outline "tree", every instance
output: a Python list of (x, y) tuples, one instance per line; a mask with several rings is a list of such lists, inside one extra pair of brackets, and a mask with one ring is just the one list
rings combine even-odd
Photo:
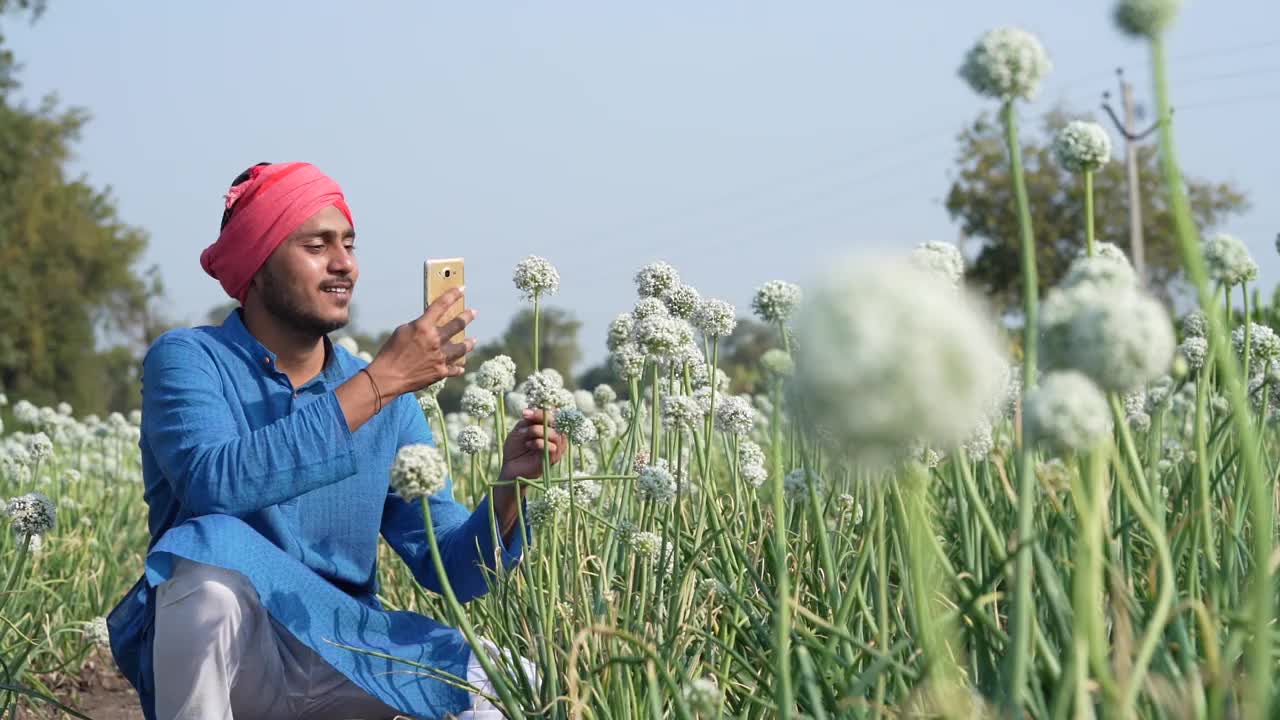
[[(1005, 311), (1017, 312), (1022, 291), (1017, 218), (1003, 131), (997, 119), (984, 113), (958, 136), (957, 173), (946, 200), (946, 208), (968, 238), (976, 239), (981, 246), (967, 273), (969, 282), (987, 294)], [(1043, 117), (1041, 137), (1024, 136), (1022, 151), (1036, 243), (1041, 293), (1060, 279), (1071, 259), (1085, 246), (1084, 197), (1081, 177), (1063, 169), (1052, 155), (1052, 137), (1073, 117), (1059, 107)], [(1162, 182), (1155, 145), (1139, 145), (1138, 160), (1148, 281), (1153, 291), (1169, 300), (1181, 291), (1181, 260), (1172, 231), (1173, 221)], [(1129, 251), (1127, 174), (1123, 162), (1112, 161), (1094, 175), (1096, 237)], [(1244, 194), (1233, 185), (1186, 177), (1194, 220), (1203, 233), (1232, 215), (1248, 208)]]
[[(111, 352), (113, 344), (133, 349), (164, 324), (153, 301), (163, 289), (155, 272), (144, 278), (135, 268), (148, 240), (143, 230), (125, 224), (118, 216), (110, 191), (93, 188), (82, 178), (68, 178), (64, 167), (88, 117), (80, 108), (61, 109), (51, 96), (32, 109), (18, 104), (13, 95), (18, 88), (12, 55), (0, 48), (0, 268), (0, 385), (11, 395), (45, 405), (66, 399), (81, 413), (137, 407), (136, 393), (127, 405), (112, 407), (109, 398), (130, 396), (111, 386), (112, 382), (130, 383), (127, 377), (102, 378), (102, 368), (109, 363), (118, 368), (120, 354)], [(37, 14), (43, 3), (0, 0), (0, 16), (15, 9)]]

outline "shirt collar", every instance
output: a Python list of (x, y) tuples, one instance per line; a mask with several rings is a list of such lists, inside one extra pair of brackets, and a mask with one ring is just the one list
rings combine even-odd
[[(229, 312), (222, 325), (223, 331), (232, 342), (246, 351), (262, 371), (270, 373), (279, 373), (276, 367), (277, 355), (260, 342), (244, 325), (241, 307), (236, 307)], [(340, 354), (327, 335), (323, 339), (325, 350), (325, 362), (320, 374), (305, 385), (309, 385), (318, 380), (323, 380), (327, 385), (345, 380)]]

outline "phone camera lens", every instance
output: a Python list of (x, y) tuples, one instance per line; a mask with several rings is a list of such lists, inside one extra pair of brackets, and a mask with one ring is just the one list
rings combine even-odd
[(445, 269), (443, 272), (444, 277), (449, 278), (452, 274), (452, 270), (450, 269)]

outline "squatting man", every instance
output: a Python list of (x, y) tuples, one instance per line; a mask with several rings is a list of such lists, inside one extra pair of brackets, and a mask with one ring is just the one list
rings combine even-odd
[[(450, 343), (477, 315), (471, 308), (444, 323), (441, 318), (462, 300), (460, 290), (446, 292), (413, 321), (400, 326), (368, 364), (329, 340), (327, 334), (345, 326), (358, 276), (353, 217), (338, 184), (308, 163), (260, 163), (236, 178), (227, 194), (220, 235), (200, 256), (201, 266), (240, 304), (220, 325), (172, 330), (155, 341), (143, 360), (141, 453), (151, 536), (143, 575), (108, 617), (113, 657), (136, 689), (148, 720), (252, 718), (498, 718), (487, 677), (459, 632), (423, 615), (380, 608), (376, 556), (379, 533), (428, 590), (441, 591), (420, 505), (426, 501), (448, 582), (462, 602), (484, 594), (500, 567), (510, 569), (524, 548), (518, 517), (526, 486), (515, 480), (541, 477), (544, 447), (558, 463), (566, 445), (540, 410), (526, 410), (504, 442), (500, 484), (473, 512), (453, 500), (451, 481), (433, 496), (407, 501), (389, 486), (389, 470), (401, 446), (432, 442), (431, 432), (413, 392), (463, 372), (464, 357), (476, 346), (474, 337)], [(524, 660), (522, 671), (534, 683), (537, 672)], [(418, 663), (414, 667), (370, 653)]]

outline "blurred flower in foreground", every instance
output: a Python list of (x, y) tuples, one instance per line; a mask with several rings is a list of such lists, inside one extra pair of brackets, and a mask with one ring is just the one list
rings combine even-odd
[(959, 249), (954, 244), (938, 241), (930, 241), (917, 247), (911, 254), (911, 261), (922, 270), (936, 272), (953, 286), (958, 288), (962, 284), (965, 271), (965, 265), (963, 257)]
[(797, 317), (797, 336), (800, 341), (795, 381), (804, 408), (837, 446), (866, 462), (891, 462), (902, 458), (915, 440), (947, 452), (971, 436), (1005, 389), (1007, 370), (992, 323), (966, 291), (958, 292), (936, 276), (899, 261), (869, 261), (853, 258), (836, 263), (819, 278)]
[(1154, 39), (1163, 33), (1172, 23), (1179, 11), (1182, 0), (1121, 0), (1116, 4), (1112, 17), (1121, 31), (1132, 36)]
[(1088, 450), (1094, 447), (1111, 432), (1111, 422), (1107, 402), (1101, 391), (1088, 377), (1076, 370), (1048, 373), (1036, 389), (1028, 393), (1023, 405), (1027, 429), (1032, 440), (1042, 442), (1059, 452)]

